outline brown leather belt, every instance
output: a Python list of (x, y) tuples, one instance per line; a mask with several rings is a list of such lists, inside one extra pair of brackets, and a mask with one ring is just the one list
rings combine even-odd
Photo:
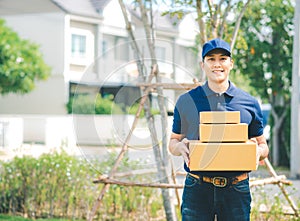
[(233, 185), (248, 178), (248, 173), (243, 173), (237, 176), (228, 178), (229, 177), (213, 177), (201, 176), (190, 173), (187, 173), (191, 176), (197, 179), (201, 179), (203, 182), (210, 183), (217, 187), (224, 187), (228, 185), (229, 184), (233, 184)]

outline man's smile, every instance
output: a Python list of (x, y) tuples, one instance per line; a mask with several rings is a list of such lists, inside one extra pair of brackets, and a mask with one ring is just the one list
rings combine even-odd
[(212, 72), (218, 74), (219, 73), (223, 73), (225, 71), (223, 69), (220, 69), (216, 70), (212, 70)]

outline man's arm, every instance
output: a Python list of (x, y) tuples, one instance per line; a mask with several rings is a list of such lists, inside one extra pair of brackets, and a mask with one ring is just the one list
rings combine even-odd
[(257, 151), (259, 156), (259, 159), (260, 161), (266, 158), (267, 156), (268, 158), (269, 150), (268, 145), (266, 140), (264, 136), (265, 135), (260, 135), (262, 136), (255, 137), (257, 144), (257, 149), (258, 147)]
[(269, 152), (269, 150), (266, 139), (265, 138), (262, 134), (261, 136), (251, 138), (249, 141), (252, 142), (256, 143), (256, 163), (258, 166), (259, 162), (259, 161), (263, 160), (268, 156)]
[(171, 154), (172, 154), (176, 156), (182, 156), (184, 160), (187, 165), (189, 164), (189, 153), (188, 144), (189, 142), (187, 138), (184, 138), (184, 135), (180, 134), (178, 134), (172, 133), (170, 138), (169, 147), (168, 147)]

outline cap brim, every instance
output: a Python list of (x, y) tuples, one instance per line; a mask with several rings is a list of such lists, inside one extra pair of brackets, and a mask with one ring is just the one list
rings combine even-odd
[(205, 54), (203, 57), (204, 58), (205, 56), (209, 56), (213, 54), (220, 53), (226, 56), (229, 56), (230, 58), (231, 54), (228, 50), (221, 48), (216, 48), (214, 49), (213, 49)]

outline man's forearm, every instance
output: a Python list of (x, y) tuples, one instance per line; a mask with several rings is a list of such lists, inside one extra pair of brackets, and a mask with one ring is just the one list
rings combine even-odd
[(258, 150), (260, 153), (259, 152), (260, 156), (259, 160), (261, 160), (259, 161), (266, 159), (264, 158), (268, 157), (269, 151), (268, 145), (266, 144), (259, 144), (258, 146)]

